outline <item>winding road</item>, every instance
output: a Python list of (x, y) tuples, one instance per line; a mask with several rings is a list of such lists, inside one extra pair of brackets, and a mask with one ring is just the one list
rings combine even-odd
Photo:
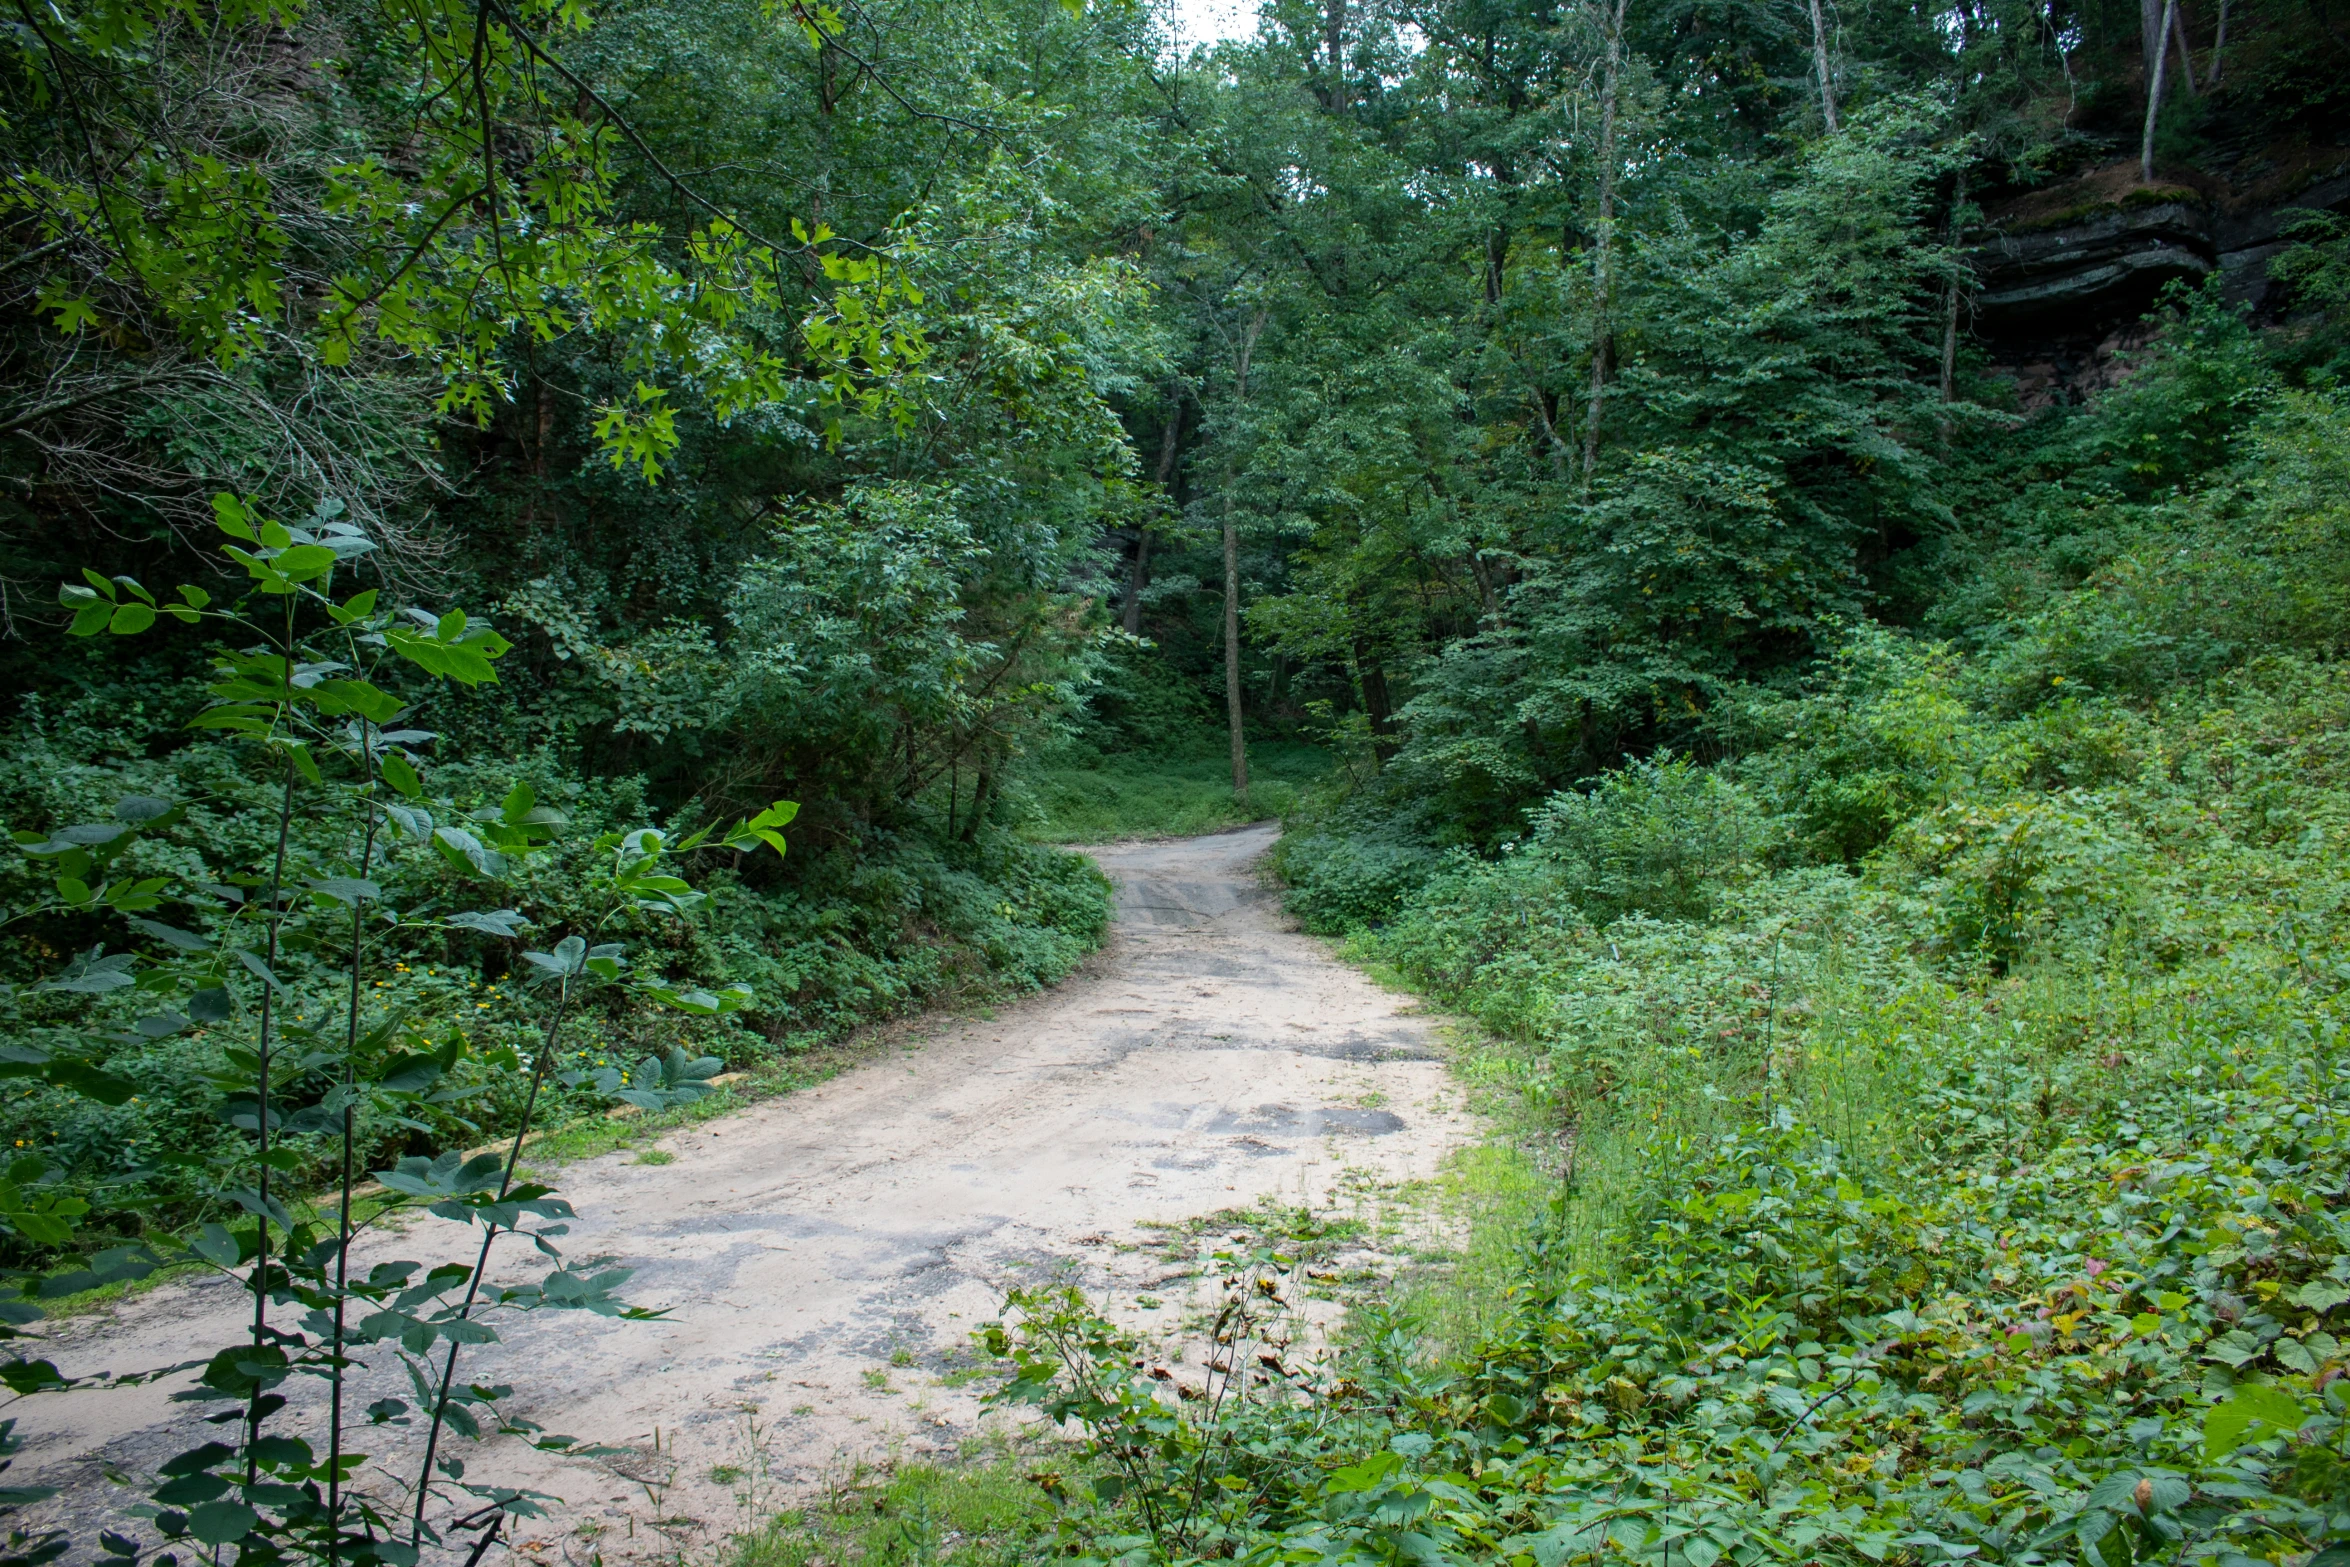
[[(624, 1449), (604, 1460), (564, 1460), (506, 1444), (465, 1451), (469, 1478), (530, 1486), (562, 1500), (515, 1532), (533, 1560), (652, 1560), (719, 1539), (858, 1460), (953, 1452), (979, 1428), (977, 1392), (950, 1374), (1012, 1284), (1068, 1276), (1112, 1302), (1121, 1319), (1172, 1330), (1184, 1279), (1145, 1243), (1188, 1221), (1269, 1201), (1327, 1209), (1432, 1173), (1472, 1129), (1425, 1018), (1292, 928), (1254, 872), (1275, 831), (1265, 828), (1088, 850), (1118, 885), (1117, 920), (1106, 948), (1056, 989), (973, 1016), (932, 1017), (825, 1084), (659, 1138), (674, 1162), (647, 1166), (625, 1151), (567, 1166), (555, 1178), (580, 1215), (564, 1247), (573, 1258), (605, 1254), (636, 1270), (626, 1297), (669, 1313), (648, 1324), (559, 1312), (514, 1319), (465, 1365), (470, 1379), (513, 1383), (515, 1410), (545, 1427)], [(61, 1487), (24, 1520), (73, 1530), (75, 1562), (91, 1559), (97, 1530), (145, 1493), (158, 1463), (207, 1434), (188, 1405), (168, 1402), (181, 1377), (154, 1387), (36, 1397), (13, 1407), (27, 1446), (10, 1479)], [(103, 1312), (58, 1323), (51, 1356), (70, 1374), (171, 1364), (231, 1340), (246, 1298), (216, 1280), (165, 1285), (120, 1314)], [(466, 1232), (430, 1218), (371, 1244), (379, 1256), (454, 1256)], [(361, 1432), (376, 1464), (413, 1470), (412, 1431)], [(358, 1401), (409, 1391), (380, 1348)], [(297, 1387), (287, 1430), (317, 1430), (323, 1397)], [(506, 1276), (531, 1267), (516, 1244)]]

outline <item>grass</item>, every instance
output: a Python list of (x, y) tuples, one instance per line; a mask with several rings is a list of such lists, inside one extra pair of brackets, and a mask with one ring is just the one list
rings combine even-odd
[(1229, 757), (1220, 740), (1200, 740), (1159, 754), (1103, 756), (1070, 751), (1043, 759), (1028, 774), (1025, 785), (1033, 815), (1027, 832), (1046, 842), (1100, 842), (1134, 838), (1190, 836), (1284, 816), (1295, 807), (1302, 790), (1330, 770), (1331, 756), (1317, 746), (1270, 740), (1249, 745), (1251, 789), (1237, 800), (1231, 790)]
[(892, 1469), (855, 1469), (815, 1504), (781, 1513), (735, 1543), (724, 1567), (942, 1567), (985, 1567), (1037, 1560), (1054, 1553), (1063, 1508), (1053, 1493), (1067, 1494), (1060, 1475), (1039, 1467), (1037, 1459), (1002, 1455), (955, 1465), (910, 1464)]

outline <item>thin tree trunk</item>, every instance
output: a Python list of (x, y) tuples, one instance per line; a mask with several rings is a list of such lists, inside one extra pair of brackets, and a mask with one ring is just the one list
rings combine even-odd
[(1239, 585), (1237, 535), (1228, 497), (1223, 520), (1222, 537), (1224, 565), (1224, 644), (1226, 688), (1233, 789), (1236, 797), (1246, 797), (1249, 786), (1243, 717), (1238, 613)]
[(2175, 5), (2170, 8), (2170, 37), (2178, 52), (2178, 63), (2188, 97), (2198, 96), (2198, 89), (2191, 62), (2191, 50), (2187, 36), (2183, 11)]
[(2162, 21), (2157, 30), (2152, 69), (2148, 81), (2146, 110), (2141, 147), (2141, 183), (2152, 184), (2154, 177), (2154, 142), (2166, 73), (2170, 20), (2175, 10), (2176, 0), (2164, 0)]
[(1122, 629), (1129, 635), (1140, 636), (1141, 594), (1147, 585), (1150, 547), (1150, 530), (1145, 526), (1138, 526), (1134, 560), (1121, 614)]
[(1584, 437), (1582, 481), (1587, 493), (1595, 467), (1601, 427), (1611, 325), (1613, 275), (1614, 219), (1617, 173), (1617, 130), (1623, 26), (1626, 0), (1616, 0), (1606, 39), (1599, 151), (1599, 196), (1594, 248), (1593, 337), (1589, 395)]
[[(1122, 612), (1122, 628), (1130, 635), (1139, 635), (1142, 593), (1147, 586), (1150, 545), (1150, 531), (1147, 524), (1138, 525), (1135, 559)], [(1156, 479), (1163, 494), (1167, 493), (1179, 451), (1179, 436), (1183, 413), (1183, 404), (1179, 384), (1171, 389), (1171, 407), (1163, 433)]]
[(2164, 0), (2139, 0), (2141, 13), (2142, 70), (2145, 80), (2151, 83), (2156, 72), (2158, 43), (2167, 25), (2165, 21)]
[(1830, 134), (1835, 134), (1840, 127), (1833, 90), (1829, 56), (1821, 0), (1810, 0), (1810, 13), (1813, 35), (1813, 51), (1825, 127)]
[[(1960, 297), (1959, 268), (1954, 265), (1946, 286), (1945, 315), (1939, 385), (1939, 400), (1946, 407), (1954, 401), (1954, 379)], [(1947, 419), (1943, 423), (1943, 435), (1947, 440), (1948, 424)]]
[(544, 490), (547, 470), (547, 449), (551, 436), (553, 421), (552, 397), (546, 381), (541, 377), (536, 389), (536, 420), (535, 439), (532, 444), (532, 466), (533, 482), (523, 521), (526, 530), (535, 525), (538, 502)]
[(1365, 711), (1372, 732), (1374, 759), (1381, 764), (1392, 758), (1397, 748), (1393, 737), (1392, 700), (1382, 667), (1358, 638), (1354, 650), (1357, 669)]
[[(1229, 462), (1225, 474), (1222, 535), (1224, 558), (1224, 651), (1228, 720), (1234, 794), (1244, 798), (1249, 788), (1241, 687), (1239, 625), (1239, 580), (1236, 526), (1232, 509), (1238, 474)], [(1259, 306), (1252, 315), (1234, 356), (1236, 406), (1245, 409), (1248, 403), (1248, 375), (1254, 348), (1269, 315), (1268, 307)]]
[(1345, 84), (1343, 51), (1346, 0), (1326, 0), (1325, 21), (1325, 40), (1329, 81), (1326, 104), (1331, 113), (1343, 112), (1349, 105)]
[(974, 841), (977, 833), (986, 816), (992, 797), (994, 778), (992, 758), (983, 752), (978, 763), (978, 776), (969, 813), (961, 832), (961, 838), (967, 842)]
[(2220, 0), (2213, 53), (2210, 65), (2208, 85), (2211, 90), (2217, 90), (2222, 78), (2223, 56), (2227, 35), (2229, 15), (2229, 0)]
[[(1954, 253), (1946, 291), (1939, 387), (1940, 403), (1946, 407), (1954, 401), (1954, 382), (1963, 264)], [(1954, 250), (1962, 236), (1958, 214), (1966, 199), (1966, 176), (1961, 172), (1955, 179), (1947, 237)], [(1939, 432), (1943, 443), (1949, 442), (1951, 422), (1945, 417), (1939, 421)]]

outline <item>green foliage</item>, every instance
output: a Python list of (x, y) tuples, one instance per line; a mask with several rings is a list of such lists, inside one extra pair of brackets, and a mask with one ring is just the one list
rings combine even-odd
[(1290, 888), (1289, 904), (1310, 930), (1333, 933), (1389, 919), (1435, 870), (1441, 859), (1411, 823), (1384, 819), (1361, 806), (1350, 810), (1342, 803), (1331, 815), (1303, 812), (1276, 846), (1273, 864)]
[[(141, 940), (110, 954), (103, 939), (46, 980), (6, 990), (40, 1025), (6, 1047), (5, 1074), (115, 1111), (143, 1085), (97, 1064), (189, 1033), (204, 1136), (176, 1138), (148, 1153), (199, 1198), (201, 1223), (151, 1243), (102, 1249), (81, 1268), (12, 1271), (8, 1338), (23, 1340), (42, 1300), (141, 1277), (173, 1262), (225, 1273), (253, 1298), (251, 1338), (211, 1354), (190, 1398), (216, 1403), (224, 1437), (169, 1458), (142, 1513), (167, 1542), (239, 1550), (240, 1559), (414, 1562), (450, 1521), (428, 1518), (436, 1494), (490, 1508), (476, 1528), (536, 1510), (529, 1493), (465, 1481), (463, 1461), (438, 1455), (442, 1435), (518, 1437), (548, 1452), (592, 1451), (500, 1409), (511, 1389), (455, 1383), (461, 1346), (496, 1342), (499, 1313), (564, 1308), (641, 1319), (613, 1294), (629, 1270), (565, 1265), (555, 1243), (572, 1211), (544, 1185), (517, 1179), (516, 1161), (549, 1080), (664, 1108), (703, 1095), (719, 1060), (685, 1054), (591, 1074), (564, 1063), (563, 1026), (578, 994), (622, 985), (689, 1012), (722, 1015), (751, 999), (748, 990), (681, 991), (631, 968), (625, 945), (573, 932), (521, 956), (540, 991), (536, 1047), (481, 1059), (518, 1099), (508, 1153), (410, 1152), (374, 1174), (389, 1196), (365, 1219), (354, 1214), (365, 1117), (430, 1135), (416, 1112), (459, 1105), (489, 1085), (451, 1072), (470, 1052), (462, 1032), (437, 1040), (366, 990), (371, 933), (463, 929), (510, 940), (538, 922), (515, 906), (452, 913), (444, 901), (499, 881), (568, 825), (524, 780), (470, 810), (428, 786), (423, 748), (437, 737), (407, 724), (438, 679), (485, 685), (511, 644), (461, 611), (380, 608), (377, 588), (335, 595), (333, 579), (376, 548), (333, 504), (290, 528), (223, 494), (215, 519), (248, 586), (228, 599), (186, 587), (160, 613), (219, 633), (196, 726), (252, 753), (274, 787), (247, 816), (248, 858), (183, 827), (186, 809), (160, 797), (124, 796), (108, 820), (15, 835), (43, 887), (10, 918), (56, 929), (119, 919)], [(367, 1348), (406, 1369), (426, 1422), (423, 1458), (392, 1499), (354, 1487), (343, 1382)], [(676, 917), (701, 900), (672, 866), (712, 837), (707, 828), (677, 842), (644, 827), (597, 838), (582, 928), (601, 937), (624, 915)], [(474, 1264), (382, 1261), (354, 1279), (350, 1251), (363, 1230), (415, 1208), (484, 1231)], [(157, 625), (157, 599), (131, 577), (85, 573), (60, 591), (77, 635), (135, 636)], [(8, 1172), (16, 1240), (47, 1252), (65, 1245), (90, 1205), (26, 1191), (59, 1178), (38, 1153)], [(334, 1386), (323, 1447), (271, 1427), (291, 1376), (319, 1376)], [(500, 1232), (526, 1234), (554, 1267), (531, 1282), (493, 1283), (491, 1257)], [(0, 1375), (18, 1395), (131, 1379), (68, 1377), (19, 1350)], [(783, 848), (781, 802), (718, 839), (729, 848)], [(176, 850), (170, 874), (117, 874), (138, 839)], [(405, 859), (418, 901), (391, 901), (379, 876)], [(323, 1167), (333, 1172), (320, 1202), (289, 1178)], [(109, 1555), (136, 1559), (139, 1542), (109, 1534)], [(408, 1413), (395, 1398), (371, 1407), (376, 1423)], [(291, 828), (297, 813), (314, 826), (298, 846)]]
[[(760, 1011), (751, 985), (702, 977), (728, 944), (787, 914), (726, 879), (716, 899), (680, 874), (691, 856), (727, 855), (735, 875), (784, 856), (797, 804), (778, 800), (722, 830), (617, 825), (554, 848), (580, 825), (551, 799), (589, 794), (574, 783), (497, 780), (453, 764), (414, 715), (440, 681), (491, 685), (512, 644), (466, 612), (385, 607), (383, 590), (333, 591), (376, 544), (330, 505), (291, 528), (223, 495), (215, 519), (248, 586), (223, 599), (193, 586), (162, 604), (132, 577), (89, 573), (60, 592), (79, 636), (137, 637), (167, 618), (214, 631), (211, 675), (189, 727), (214, 737), (144, 765), (149, 779), (204, 783), (194, 802), (123, 793), (100, 820), (15, 835), (23, 862), (8, 885), (20, 957), (50, 959), (41, 978), (0, 986), (0, 1074), (24, 1083), (6, 1112), (23, 1133), (0, 1190), (12, 1257), (2, 1335), (23, 1341), (48, 1300), (191, 1265), (225, 1273), (254, 1298), (251, 1341), (219, 1349), (189, 1396), (217, 1403), (224, 1437), (168, 1459), (140, 1513), (169, 1545), (238, 1550), (241, 1559), (414, 1563), (471, 1530), (482, 1548), (544, 1498), (468, 1476), (443, 1441), (507, 1438), (577, 1457), (607, 1451), (542, 1431), (503, 1402), (513, 1390), (458, 1381), (462, 1346), (494, 1343), (502, 1314), (553, 1309), (643, 1319), (615, 1295), (630, 1270), (562, 1261), (569, 1205), (516, 1167), (526, 1137), (547, 1116), (620, 1102), (657, 1114), (700, 1102)], [(809, 964), (765, 1010), (771, 1042), (812, 1011), (820, 1028), (946, 984), (958, 964), (995, 983), (1041, 983), (1062, 974), (1100, 936), (1107, 900), (1098, 873), (998, 834), (972, 834), (893, 890), (899, 919), (918, 912), (979, 945), (923, 947), (919, 965), (868, 964), (855, 1000), (807, 993), (842, 964)], [(378, 1400), (367, 1421), (423, 1424), (416, 1472), (358, 1487), (344, 1379), (371, 1362), (402, 1367), (418, 1401)], [(415, 1212), (482, 1229), (473, 1263), (348, 1265), (359, 1236)], [(324, 1378), (336, 1388), (326, 1429), (294, 1437), (272, 1425), (293, 1376)], [(65, 1376), (19, 1348), (0, 1375), (17, 1395), (144, 1379)], [(657, 1028), (655, 1049), (627, 1049), (610, 1026), (660, 1007), (699, 1023), (693, 1049)], [(121, 786), (123, 769), (81, 762), (34, 786), (61, 800)], [(527, 1236), (552, 1270), (501, 1282), (492, 1255), (501, 1236)], [(99, 1216), (142, 1240), (80, 1256), (78, 1227)], [(122, 951), (100, 940), (53, 969), (94, 922), (128, 932)], [(841, 942), (839, 906), (815, 911), (823, 940)], [(488, 1129), (506, 1137), (503, 1152), (463, 1152)], [(109, 1553), (135, 1560), (143, 1543), (110, 1533)], [(578, 1014), (600, 1011), (605, 1028), (566, 1032)], [(590, 803), (637, 805), (636, 790), (617, 789)], [(895, 931), (864, 933), (868, 950), (889, 950)], [(892, 901), (869, 893), (848, 906), (865, 914)], [(384, 1195), (359, 1203), (369, 1169)], [(900, 993), (875, 995), (875, 967)]]
[(1313, 745), (1258, 740), (1248, 747), (1251, 787), (1245, 800), (1233, 797), (1228, 760), (1216, 739), (1202, 737), (1206, 743), (1190, 746), (1174, 743), (1143, 754), (1102, 755), (1081, 742), (1042, 754), (1023, 770), (1018, 809), (1027, 812), (1026, 831), (1047, 842), (1098, 843), (1128, 838), (1187, 836), (1284, 816), (1328, 769), (1328, 755)]
[[(1294, 908), (1354, 932), (1353, 951), (1466, 1014), (1498, 1040), (1478, 1071), (1510, 1087), (1550, 1147), (1548, 1201), (1495, 1295), (1450, 1315), (1481, 1330), (1435, 1359), (1375, 1306), (1361, 1306), (1341, 1362), (1274, 1399), (1212, 1410), (1139, 1387), (1115, 1332), (1066, 1301), (1013, 1353), (1014, 1389), (1083, 1426), (1096, 1456), (1136, 1470), (1115, 1495), (1130, 1521), (1085, 1531), (1095, 1558), (1257, 1554), (1298, 1562), (1488, 1557), (1538, 1567), (1569, 1561), (2322, 1561), (2344, 1534), (2350, 1240), (2334, 1215), (2350, 1166), (2343, 1139), (2350, 894), (2338, 848), (2350, 826), (2349, 686), (2331, 617), (2343, 407), (2335, 396), (2282, 394), (2245, 424), (2229, 466), (2155, 511), (2084, 581), (1962, 651), (1855, 625), (1800, 685), (1744, 689), (1716, 710), (1711, 764), (1658, 753), (1549, 798), (1496, 853), (1449, 852), (1382, 787), (1324, 805), (1282, 850)], [(1418, 855), (1383, 887), (1362, 868)], [(2086, 649), (2158, 649), (2150, 666)]]
[(730, 1547), (729, 1567), (812, 1567), (820, 1561), (846, 1567), (923, 1567), (950, 1563), (960, 1567), (998, 1567), (1031, 1560), (1054, 1536), (1059, 1510), (1045, 1484), (1061, 1477), (1037, 1465), (1051, 1459), (993, 1456), (947, 1465), (913, 1463), (870, 1469), (860, 1465), (832, 1480), (821, 1500), (775, 1514)]

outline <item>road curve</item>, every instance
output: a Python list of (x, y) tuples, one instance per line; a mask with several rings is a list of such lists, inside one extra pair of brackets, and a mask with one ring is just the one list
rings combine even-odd
[[(565, 1246), (572, 1257), (607, 1255), (637, 1270), (626, 1296), (670, 1312), (662, 1322), (623, 1323), (566, 1312), (516, 1319), (465, 1364), (469, 1380), (512, 1383), (515, 1409), (543, 1427), (626, 1449), (605, 1461), (558, 1460), (509, 1445), (464, 1451), (470, 1479), (531, 1486), (563, 1500), (516, 1535), (534, 1559), (651, 1560), (722, 1537), (852, 1458), (951, 1450), (977, 1427), (976, 1397), (937, 1379), (1016, 1282), (1068, 1275), (1127, 1302), (1155, 1282), (1128, 1248), (1142, 1230), (1272, 1198), (1327, 1206), (1348, 1185), (1424, 1178), (1470, 1130), (1427, 1021), (1291, 927), (1254, 873), (1274, 831), (1266, 828), (1089, 850), (1119, 888), (1111, 941), (1064, 985), (980, 1016), (938, 1019), (829, 1083), (661, 1138), (675, 1163), (644, 1167), (627, 1151), (565, 1167), (556, 1179), (581, 1216)], [(62, 1488), (24, 1521), (71, 1528), (77, 1562), (151, 1483), (156, 1464), (203, 1437), (190, 1406), (167, 1401), (184, 1377), (153, 1388), (35, 1397), (13, 1407), (28, 1447), (10, 1479)], [(221, 1281), (166, 1285), (123, 1310), (59, 1323), (52, 1357), (71, 1374), (168, 1364), (230, 1341), (245, 1299)], [(442, 1258), (464, 1244), (458, 1227), (430, 1219), (372, 1244), (373, 1256)], [(379, 1429), (358, 1443), (388, 1469), (413, 1468), (412, 1432)], [(358, 1402), (409, 1391), (379, 1346)], [(315, 1430), (322, 1399), (297, 1388), (287, 1430)], [(519, 1244), (506, 1255), (509, 1280), (532, 1267)]]

